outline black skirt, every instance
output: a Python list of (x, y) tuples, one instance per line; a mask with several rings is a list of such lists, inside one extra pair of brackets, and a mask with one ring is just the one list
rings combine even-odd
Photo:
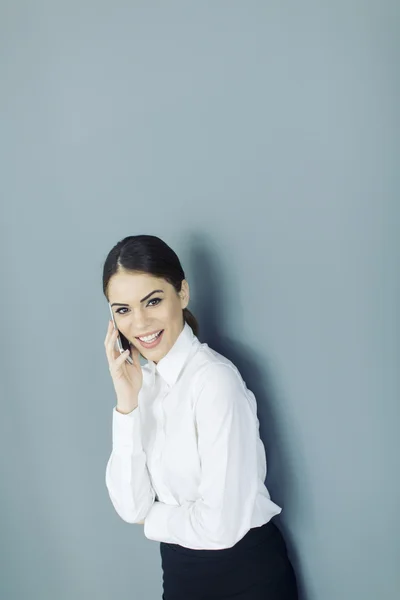
[(176, 544), (160, 542), (160, 550), (163, 574), (163, 593), (162, 600), (240, 600), (298, 600), (296, 577), (287, 553), (286, 545), (282, 535), (275, 523), (270, 521), (260, 527), (253, 528), (231, 548), (212, 550), (199, 550), (187, 548)]

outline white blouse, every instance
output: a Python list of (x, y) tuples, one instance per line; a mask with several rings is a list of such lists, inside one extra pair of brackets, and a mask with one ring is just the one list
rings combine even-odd
[(232, 547), (252, 528), (261, 526), (283, 510), (272, 501), (264, 483), (267, 471), (265, 448), (260, 437), (255, 396), (247, 387), (238, 370), (231, 361), (212, 349), (196, 337), (186, 322), (183, 329), (170, 351), (156, 364), (150, 360), (143, 367), (143, 384), (138, 396), (138, 407), (128, 414), (121, 414), (113, 407), (112, 432), (112, 451), (106, 467), (105, 481), (111, 501), (118, 515), (126, 522), (133, 523), (144, 520), (144, 534), (148, 539), (176, 544), (194, 549), (220, 549)]

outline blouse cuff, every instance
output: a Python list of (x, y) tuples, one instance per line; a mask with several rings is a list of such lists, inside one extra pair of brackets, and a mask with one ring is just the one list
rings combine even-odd
[(147, 538), (156, 541), (163, 541), (167, 543), (177, 543), (175, 539), (171, 538), (168, 526), (169, 521), (177, 511), (181, 510), (180, 506), (169, 505), (158, 501), (155, 501), (151, 507), (144, 521), (144, 533)]
[(140, 423), (140, 413), (138, 407), (128, 414), (124, 414), (117, 411), (115, 406), (113, 409), (112, 432), (112, 448), (115, 453), (135, 455), (143, 452)]

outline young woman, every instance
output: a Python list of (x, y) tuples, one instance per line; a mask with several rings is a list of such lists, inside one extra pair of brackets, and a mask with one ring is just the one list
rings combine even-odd
[[(124, 238), (111, 250), (105, 261), (103, 275), (103, 291), (112, 308), (121, 339), (131, 349), (120, 355), (115, 345), (116, 335), (110, 320), (104, 344), (117, 401), (112, 418), (112, 451), (106, 467), (106, 484), (112, 504), (120, 517), (126, 522), (144, 524), (145, 537), (159, 542), (163, 575), (163, 600), (233, 599), (238, 600), (296, 600), (298, 596), (295, 576), (282, 535), (272, 518), (282, 511), (272, 500), (264, 483), (267, 471), (265, 449), (259, 434), (256, 400), (233, 363), (198, 339), (198, 323), (188, 308), (189, 286), (180, 262), (174, 251), (157, 236), (139, 235)], [(148, 360), (143, 367), (139, 360), (139, 354)], [(130, 353), (133, 365), (125, 360)]]

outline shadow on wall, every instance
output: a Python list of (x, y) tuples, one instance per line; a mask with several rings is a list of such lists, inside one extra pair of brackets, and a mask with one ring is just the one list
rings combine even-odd
[[(252, 348), (237, 340), (229, 337), (231, 326), (224, 322), (225, 307), (235, 307), (236, 290), (240, 285), (240, 276), (234, 283), (234, 289), (223, 268), (219, 266), (219, 250), (213, 240), (193, 234), (186, 241), (186, 247), (190, 249), (190, 255), (184, 267), (185, 273), (190, 271), (192, 276), (189, 281), (191, 296), (189, 306), (199, 323), (199, 340), (206, 343), (213, 349), (225, 356), (237, 366), (248, 388), (255, 394), (260, 425), (260, 436), (265, 446), (267, 458), (267, 475), (266, 484), (274, 502), (283, 508), (282, 514), (275, 518), (286, 540), (289, 555), (295, 570), (301, 599), (305, 600), (304, 587), (301, 575), (301, 561), (296, 549), (296, 544), (289, 525), (300, 520), (303, 529), (312, 520), (312, 507), (303, 500), (309, 494), (300, 493), (309, 483), (303, 478), (306, 471), (299, 455), (300, 444), (296, 442), (295, 431), (291, 430), (289, 435), (279, 404), (279, 395), (273, 384), (274, 375), (268, 363), (268, 338), (265, 342), (265, 352), (259, 357)], [(236, 306), (236, 312), (243, 310), (240, 306)]]

